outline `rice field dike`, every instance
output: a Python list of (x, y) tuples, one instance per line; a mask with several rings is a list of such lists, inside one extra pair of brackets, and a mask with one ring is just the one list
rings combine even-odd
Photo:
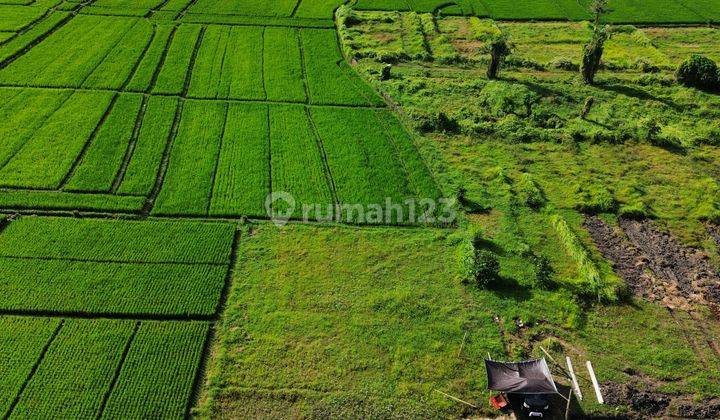
[[(489, 403), (483, 359), (572, 358), (578, 368), (592, 360), (606, 404), (596, 403), (589, 374), (577, 368), (584, 399), (570, 403), (573, 418), (720, 417), (720, 113), (720, 73), (688, 86), (687, 72), (720, 60), (720, 3), (715, 0), (609, 0), (595, 24), (591, 0), (0, 0), (0, 415), (3, 419), (342, 418), (469, 418), (499, 415)], [(582, 84), (583, 50), (602, 24), (604, 47), (594, 84)], [(487, 73), (495, 50), (504, 53), (498, 76)], [(555, 363), (551, 365), (562, 391), (569, 385)], [(561, 401), (545, 417), (559, 416)]]

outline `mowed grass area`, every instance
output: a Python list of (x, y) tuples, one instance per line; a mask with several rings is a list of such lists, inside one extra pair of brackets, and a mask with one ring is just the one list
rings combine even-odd
[[(564, 349), (576, 361), (592, 359), (602, 381), (628, 378), (622, 370), (628, 367), (645, 374), (668, 381), (666, 389), (677, 392), (688, 386), (706, 396), (717, 393), (718, 370), (702, 364), (665, 310), (645, 303), (596, 309), (583, 308), (564, 290), (545, 291), (532, 287), (532, 265), (516, 251), (517, 239), (499, 231), (488, 231), (491, 246), (500, 250), (502, 279), (484, 290), (457, 282), (454, 268), (456, 235), (453, 231), (380, 228), (367, 229), (294, 225), (279, 229), (268, 223), (254, 226), (240, 242), (238, 265), (208, 369), (208, 377), (197, 413), (200, 418), (292, 418), (365, 417), (442, 418), (491, 414), (485, 390), (483, 358), (514, 359), (541, 355), (542, 340), (549, 335), (560, 337), (571, 346)], [(563, 257), (554, 263), (559, 281), (577, 275), (569, 261)], [(482, 407), (474, 411), (437, 393), (437, 389)], [(592, 395), (592, 387), (586, 374), (580, 371), (582, 392)], [(583, 409), (594, 413), (603, 412), (603, 407), (594, 406), (589, 398)], [(634, 327), (646, 331), (628, 341), (623, 338)], [(536, 249), (552, 250), (551, 238), (535, 245)], [(522, 218), (523, 229), (532, 225), (533, 221)], [(517, 319), (527, 324), (520, 328)]]

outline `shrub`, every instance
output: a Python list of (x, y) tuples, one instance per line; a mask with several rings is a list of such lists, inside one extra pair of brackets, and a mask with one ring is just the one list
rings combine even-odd
[(499, 264), (495, 254), (488, 250), (482, 249), (483, 239), (481, 230), (474, 229), (470, 231), (458, 246), (456, 256), (459, 279), (465, 283), (475, 283), (480, 287), (484, 287), (492, 280), (497, 278), (499, 274)]
[(542, 192), (529, 174), (523, 173), (516, 184), (516, 189), (518, 197), (523, 203), (534, 209), (537, 209), (543, 206), (545, 202), (545, 198)]
[(553, 270), (548, 259), (544, 256), (532, 255), (531, 260), (535, 274), (534, 283), (535, 288), (543, 290), (548, 290), (554, 288), (554, 284), (552, 277)]
[(476, 276), (476, 282), (479, 287), (484, 287), (499, 276), (499, 272), (500, 266), (495, 254), (488, 250), (480, 249), (482, 250), (476, 250), (475, 258)]
[(680, 64), (676, 72), (676, 79), (681, 85), (707, 90), (717, 89), (720, 83), (718, 80), (718, 69), (716, 63), (706, 57), (701, 55), (693, 54), (692, 56)]

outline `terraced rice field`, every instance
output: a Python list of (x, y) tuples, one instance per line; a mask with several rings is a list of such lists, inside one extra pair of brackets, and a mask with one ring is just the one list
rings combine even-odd
[[(300, 218), (304, 203), (324, 206), (369, 205), (442, 196), (413, 139), (380, 96), (358, 76), (339, 48), (332, 14), (342, 0), (86, 0), (0, 0), (0, 211), (0, 403), (2, 418), (183, 418), (189, 416), (201, 384), (204, 361), (233, 276), (241, 219), (267, 219), (266, 197), (273, 191), (288, 191), (298, 202), (290, 217)], [(575, 0), (461, 0), (442, 11), (447, 14), (472, 14), (504, 19), (580, 20), (587, 16)], [(717, 21), (720, 10), (712, 0), (655, 0), (648, 2), (618, 0), (609, 21), (672, 23)], [(358, 0), (359, 9), (435, 11), (443, 2), (433, 0)], [(348, 213), (347, 222), (359, 222)]]

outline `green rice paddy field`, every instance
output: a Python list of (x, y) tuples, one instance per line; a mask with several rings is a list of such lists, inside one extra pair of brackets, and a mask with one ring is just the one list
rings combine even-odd
[[(596, 362), (605, 379), (619, 381), (626, 366), (663, 380), (666, 391), (714, 398), (720, 394), (718, 371), (707, 370), (680, 339), (676, 320), (655, 305), (643, 303), (592, 308), (577, 301), (572, 284), (579, 270), (573, 259), (539, 237), (530, 242), (548, 253), (561, 289), (536, 291), (526, 283), (532, 268), (515, 252), (513, 239), (498, 239), (505, 285), (494, 291), (472, 289), (455, 281), (453, 267), (458, 230), (388, 219), (380, 228), (349, 216), (348, 225), (292, 223), (284, 229), (269, 224), (267, 195), (278, 190), (290, 193), (298, 202), (289, 219), (300, 219), (302, 204), (365, 206), (416, 199), (437, 199), (451, 191), (434, 155), (398, 115), (386, 93), (360, 75), (338, 36), (334, 13), (343, 0), (0, 0), (0, 416), (7, 418), (442, 418), (489, 414), (481, 359), (489, 353), (499, 358), (528, 356), (494, 320), (541, 319), (545, 329), (570, 341)], [(543, 25), (577, 25), (588, 16), (583, 1), (567, 0), (412, 0), (358, 0), (351, 5), (358, 10), (435, 12), (439, 15), (468, 15), (499, 20), (560, 21)], [(711, 24), (720, 20), (720, 3), (713, 0), (615, 0), (606, 22), (645, 24)], [(621, 340), (634, 323), (646, 323), (650, 332), (630, 347)], [(668, 54), (650, 57), (666, 70), (681, 58)], [(479, 405), (472, 410), (434, 391), (442, 390)], [(611, 319), (619, 322), (603, 344), (595, 341)], [(595, 251), (591, 253), (605, 277), (613, 270)], [(610, 409), (587, 403), (581, 409), (606, 414)], [(505, 218), (488, 217), (478, 222), (493, 228)], [(524, 215), (514, 222), (531, 227), (533, 216)], [(672, 44), (674, 38), (659, 30), (657, 36)], [(616, 357), (599, 350), (602, 344), (612, 347)], [(446, 164), (462, 169), (451, 157)]]

